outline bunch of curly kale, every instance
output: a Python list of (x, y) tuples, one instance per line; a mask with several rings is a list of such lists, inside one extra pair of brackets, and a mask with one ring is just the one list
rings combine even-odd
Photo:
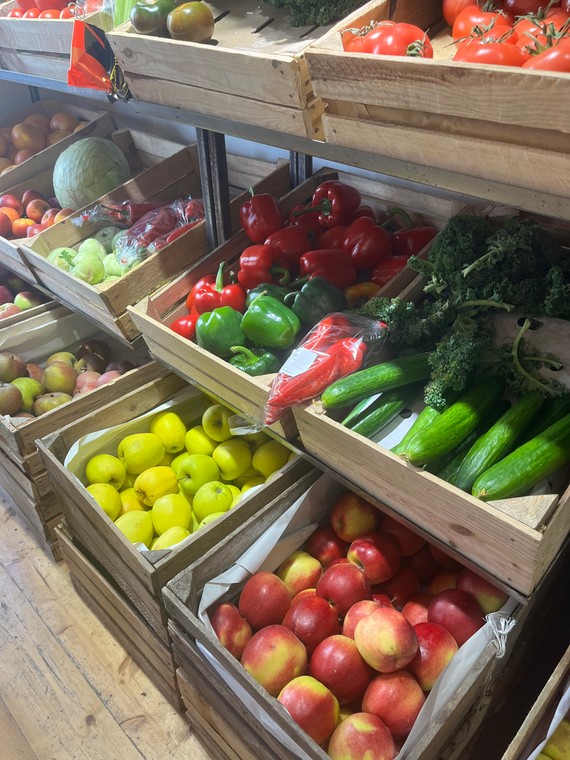
[(322, 0), (271, 0), (271, 4), (278, 8), (286, 8), (290, 13), (290, 22), (293, 27), (318, 24), (323, 25), (328, 24), (333, 21), (341, 19), (351, 13), (363, 3), (358, 0), (330, 0), (327, 3)]
[(492, 364), (506, 378), (512, 391), (516, 396), (533, 386), (554, 394), (564, 391), (555, 381), (546, 385), (532, 377), (532, 370), (541, 364), (560, 365), (550, 357), (532, 357), (525, 351), (522, 336), (530, 324), (526, 320), (512, 347), (492, 348), (493, 329), (489, 316), (497, 309), (515, 310), (531, 317), (544, 315), (570, 319), (570, 258), (550, 235), (533, 221), (508, 218), (498, 227), (485, 218), (466, 215), (453, 217), (434, 242), (427, 260), (412, 257), (407, 265), (426, 277), (426, 297), (420, 307), (397, 299), (373, 298), (360, 312), (381, 319), (389, 325), (388, 342), (400, 352), (430, 351), (431, 378), (426, 387), (424, 397), (426, 403), (438, 409), (444, 409), (451, 392), (462, 391), (475, 371)]

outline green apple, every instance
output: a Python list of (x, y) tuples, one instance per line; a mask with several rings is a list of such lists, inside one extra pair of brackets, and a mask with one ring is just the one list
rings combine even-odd
[(213, 512), (202, 519), (197, 526), (197, 530), (201, 529), (209, 523), (217, 521), (219, 518), (224, 516), (227, 512)]
[(153, 506), (157, 499), (168, 494), (176, 494), (178, 490), (178, 483), (176, 475), (170, 466), (156, 466), (147, 469), (137, 476), (133, 487), (138, 497), (142, 500), (145, 505)]
[(232, 437), (229, 427), (229, 418), (235, 414), (222, 404), (214, 404), (205, 410), (202, 417), (202, 425), (207, 435), (214, 440), (218, 442), (226, 441)]
[(542, 751), (550, 760), (567, 760), (570, 756), (570, 720), (565, 719), (562, 720), (546, 743)]
[(278, 470), (286, 464), (290, 455), (290, 450), (277, 441), (272, 439), (255, 450), (252, 459), (252, 465), (258, 473), (266, 478)]
[(153, 523), (155, 532), (159, 535), (161, 535), (173, 527), (180, 527), (188, 530), (191, 523), (192, 509), (184, 496), (177, 492), (165, 495), (157, 499), (154, 503), (151, 510), (151, 516)]
[(122, 505), (121, 507), (120, 514), (124, 514), (129, 511), (146, 510), (149, 508), (138, 496), (136, 492), (132, 486), (122, 489), (119, 493)]
[(172, 462), (171, 467), (174, 471), (178, 480), (179, 485), (187, 492), (195, 495), (201, 486), (211, 481), (218, 481), (220, 476), (219, 469), (212, 457), (201, 454), (183, 454)]
[(90, 493), (102, 510), (108, 515), (111, 520), (115, 520), (120, 514), (122, 504), (119, 492), (111, 485), (107, 483), (98, 483), (88, 485), (86, 490)]
[(232, 494), (233, 498), (230, 507), (230, 509), (236, 506), (236, 504), (240, 501), (242, 494), (241, 490), (237, 486), (228, 483), (227, 486), (230, 490)]
[(44, 385), (39, 381), (30, 377), (19, 377), (11, 381), (11, 384), (15, 386), (19, 389), (22, 396), (22, 404), (20, 410), (21, 411), (32, 413), (34, 402), (37, 397), (44, 393)]
[(186, 529), (177, 526), (173, 526), (153, 541), (150, 547), (153, 550), (167, 549), (179, 543), (189, 536), (190, 532)]
[(217, 445), (217, 441), (214, 440), (207, 435), (202, 425), (198, 425), (189, 429), (185, 437), (185, 446), (188, 453), (197, 454), (203, 454), (211, 456)]
[(258, 431), (260, 432), (245, 434), (240, 437), (251, 445), (253, 449), (255, 449), (272, 439), (268, 435), (262, 431)]
[(174, 412), (166, 411), (161, 413), (151, 421), (149, 431), (161, 439), (165, 447), (166, 453), (177, 453), (183, 451), (185, 447), (186, 426), (180, 417)]
[(112, 455), (103, 453), (95, 455), (89, 459), (85, 466), (85, 476), (89, 484), (98, 483), (109, 483), (118, 490), (122, 488), (125, 482), (126, 476), (126, 471), (124, 466), (120, 459)]
[(193, 501), (193, 511), (199, 523), (208, 515), (219, 512), (225, 512), (230, 509), (233, 499), (233, 495), (228, 486), (220, 481), (214, 480), (204, 484), (196, 491)]
[(227, 481), (231, 481), (239, 477), (250, 468), (252, 460), (251, 451), (247, 442), (236, 438), (232, 438), (219, 444), (213, 452), (212, 457), (220, 469), (221, 477)]
[(120, 531), (126, 536), (128, 540), (135, 544), (140, 543), (144, 544), (147, 548), (150, 547), (154, 533), (153, 525), (150, 512), (144, 511), (130, 511), (120, 516), (116, 519), (115, 524)]
[(155, 467), (162, 461), (165, 454), (165, 448), (161, 439), (156, 435), (152, 433), (135, 433), (127, 436), (121, 440), (117, 448), (117, 456), (123, 463), (128, 474), (134, 474), (138, 475), (148, 468)]
[(242, 495), (252, 488), (262, 485), (266, 482), (263, 476), (257, 475), (246, 480), (243, 484), (241, 488), (241, 493)]
[(77, 361), (76, 356), (72, 353), (68, 351), (60, 351), (50, 355), (45, 362), (46, 366), (55, 362), (61, 362), (70, 366), (73, 367)]

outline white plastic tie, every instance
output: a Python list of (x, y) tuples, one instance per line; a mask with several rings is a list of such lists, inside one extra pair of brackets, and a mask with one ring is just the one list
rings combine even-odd
[(516, 620), (500, 612), (486, 614), (485, 618), (491, 628), (494, 637), (493, 642), (497, 649), (496, 657), (499, 659), (505, 655), (507, 637), (509, 633), (516, 625)]

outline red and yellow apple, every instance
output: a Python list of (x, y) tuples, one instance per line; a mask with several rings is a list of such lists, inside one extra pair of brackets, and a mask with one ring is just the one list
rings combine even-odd
[(363, 695), (374, 674), (373, 669), (363, 660), (353, 639), (343, 635), (337, 634), (326, 638), (318, 644), (311, 656), (309, 666), (309, 674), (328, 687), (338, 700), (340, 705), (349, 704)]
[(381, 512), (361, 497), (351, 492), (347, 491), (338, 498), (332, 507), (330, 515), (330, 524), (337, 537), (346, 542), (350, 543), (358, 537), (377, 530), (381, 519)]
[(277, 696), (286, 684), (298, 676), (305, 674), (307, 667), (307, 654), (304, 646), (291, 630), (282, 625), (269, 625), (254, 633), (246, 644), (243, 650), (241, 658), (241, 664), (250, 675), (273, 696)]
[(397, 572), (401, 561), (401, 552), (400, 547), (396, 540), (387, 534), (376, 531), (356, 538), (351, 544), (347, 553), (347, 558), (362, 570), (371, 584), (378, 584), (388, 580)]
[(316, 679), (308, 675), (302, 675), (289, 682), (281, 691), (278, 696), (278, 700), (289, 713), (295, 722), (318, 744), (326, 742), (340, 722), (340, 710), (338, 701), (332, 692)]
[(274, 624), (280, 624), (291, 604), (291, 594), (285, 582), (273, 573), (266, 571), (260, 571), (253, 574), (245, 583), (240, 594), (238, 605), (240, 614), (249, 622), (253, 630), (256, 631), (266, 626)]
[(323, 571), (323, 569), (319, 561), (309, 553), (300, 550), (294, 552), (276, 569), (275, 574), (285, 582), (289, 589), (292, 596), (305, 589), (311, 588), (315, 588), (318, 581)]
[(397, 752), (393, 738), (389, 730), (380, 718), (372, 714), (364, 712), (358, 712), (347, 716), (333, 732), (328, 745), (327, 752), (331, 760), (361, 760), (366, 757), (372, 760), (394, 760)]
[(441, 625), (430, 622), (421, 622), (414, 626), (414, 630), (418, 639), (418, 651), (412, 661), (408, 664), (407, 668), (416, 679), (424, 691), (430, 691), (440, 675), (455, 655), (458, 649), (457, 643), (449, 631)]
[(425, 701), (425, 695), (419, 683), (409, 671), (403, 669), (396, 672), (379, 674), (371, 681), (364, 694), (362, 701), (362, 709), (379, 717), (385, 724), (396, 741), (403, 740), (409, 733)]
[(371, 589), (369, 581), (361, 570), (355, 565), (349, 562), (339, 562), (338, 564), (330, 565), (323, 573), (316, 586), (316, 593), (331, 603), (335, 609), (338, 617), (343, 618), (350, 607), (359, 600), (370, 598)]
[(428, 621), (440, 624), (450, 632), (460, 647), (484, 624), (483, 611), (476, 599), (466, 592), (455, 588), (445, 590), (436, 595), (430, 604), (428, 610)]
[(339, 632), (340, 627), (337, 614), (333, 606), (325, 599), (317, 595), (314, 589), (305, 589), (293, 598), (291, 605), (283, 617), (282, 624), (292, 630), (305, 646), (309, 657), (317, 645), (324, 639)]
[(247, 621), (240, 613), (236, 605), (229, 602), (224, 602), (217, 605), (210, 615), (210, 623), (222, 645), (239, 660), (242, 655), (245, 646), (252, 636), (252, 631), (251, 627)]
[(305, 544), (304, 550), (318, 560), (324, 569), (334, 560), (345, 557), (349, 547), (349, 544), (339, 538), (330, 526), (319, 526), (311, 535)]
[(369, 665), (380, 672), (385, 673), (390, 673), (405, 667), (416, 654), (418, 647), (417, 637), (412, 627), (403, 615), (397, 610), (386, 607), (380, 607), (372, 612), (357, 623), (354, 633), (354, 639), (360, 653)]

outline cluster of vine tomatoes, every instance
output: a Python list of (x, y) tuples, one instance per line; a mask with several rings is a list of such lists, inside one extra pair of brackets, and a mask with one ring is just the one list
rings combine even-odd
[[(480, 0), (443, 0), (443, 16), (450, 26), (457, 50), (453, 58), (454, 61), (519, 67), (547, 71), (570, 72), (570, 0), (501, 0)], [(426, 32), (413, 24), (384, 21), (359, 30), (349, 29), (342, 34), (343, 49), (347, 52), (369, 53), (383, 55), (433, 58), (433, 46)]]
[(68, 4), (69, 0), (18, 0), (16, 7), (12, 8), (6, 15), (9, 18), (40, 19), (71, 19), (75, 17), (73, 11), (74, 7), (73, 3)]

